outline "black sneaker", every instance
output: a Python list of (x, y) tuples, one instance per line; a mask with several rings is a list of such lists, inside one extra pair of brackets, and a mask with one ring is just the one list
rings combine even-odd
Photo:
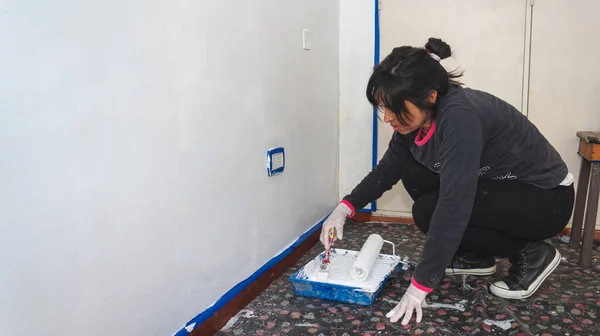
[(496, 270), (496, 265), (495, 258), (491, 256), (489, 257), (479, 255), (476, 253), (465, 253), (457, 252), (452, 261), (450, 266), (445, 271), (445, 275), (477, 275), (481, 276), (494, 274)]
[(561, 254), (551, 245), (543, 241), (537, 241), (528, 244), (518, 255), (510, 259), (513, 264), (509, 271), (509, 275), (494, 283), (490, 287), (490, 291), (497, 296), (509, 299), (522, 299), (527, 298), (533, 294), (547, 277), (553, 272), (560, 263), (561, 259)]

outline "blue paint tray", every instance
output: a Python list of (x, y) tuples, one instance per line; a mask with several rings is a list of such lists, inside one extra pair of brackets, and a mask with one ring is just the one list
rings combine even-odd
[[(359, 253), (358, 251), (339, 249), (332, 249), (330, 257), (331, 263), (328, 277), (326, 282), (317, 281), (316, 274), (326, 252), (321, 253), (291, 276), (290, 279), (293, 285), (296, 295), (361, 305), (371, 305), (380, 293), (385, 282), (399, 263), (406, 263), (406, 257), (403, 261), (399, 256), (383, 254), (379, 254), (371, 271), (367, 279), (363, 282), (357, 282), (351, 279), (349, 275), (350, 268), (356, 259)], [(408, 269), (403, 266), (402, 271)], [(395, 254), (395, 245), (393, 254)]]

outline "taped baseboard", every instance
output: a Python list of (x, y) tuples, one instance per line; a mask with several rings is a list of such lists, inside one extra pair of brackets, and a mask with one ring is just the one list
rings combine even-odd
[(266, 263), (258, 270), (243, 281), (232, 288), (226, 293), (210, 307), (198, 315), (190, 321), (182, 328), (173, 336), (199, 336), (212, 335), (219, 331), (233, 317), (271, 284), (271, 282), (281, 276), (287, 269), (295, 264), (318, 240), (320, 233), (320, 229), (327, 216), (307, 231), (287, 248)]

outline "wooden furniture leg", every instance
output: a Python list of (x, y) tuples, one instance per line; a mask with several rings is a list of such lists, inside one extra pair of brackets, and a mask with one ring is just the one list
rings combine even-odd
[(591, 162), (591, 171), (590, 186), (588, 196), (588, 202), (585, 218), (585, 222), (583, 242), (580, 259), (580, 266), (589, 267), (591, 263), (591, 259), (597, 214), (600, 195), (600, 162)]
[(581, 241), (582, 228), (586, 205), (586, 199), (590, 177), (591, 162), (584, 158), (581, 158), (581, 163), (576, 195), (573, 220), (571, 232), (570, 243), (574, 248), (579, 248)]

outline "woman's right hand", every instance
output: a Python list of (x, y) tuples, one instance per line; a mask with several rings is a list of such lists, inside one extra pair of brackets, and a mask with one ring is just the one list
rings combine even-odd
[[(352, 215), (354, 211), (344, 202), (341, 202), (332, 212), (322, 225), (322, 230), (320, 236), (320, 240), (326, 249), (330, 248), (329, 247), (329, 232), (331, 228), (334, 228), (336, 233), (337, 239), (342, 240), (343, 236), (343, 227), (348, 216)], [(334, 242), (336, 237), (334, 235)]]

